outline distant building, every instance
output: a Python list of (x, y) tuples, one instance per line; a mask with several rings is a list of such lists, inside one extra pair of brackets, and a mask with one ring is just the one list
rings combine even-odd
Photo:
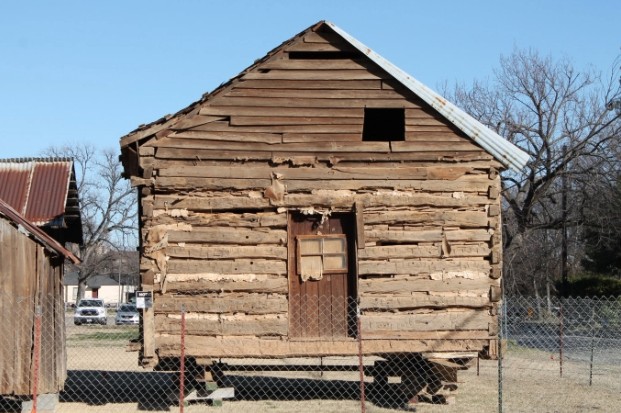
[[(124, 302), (128, 302), (137, 288), (138, 282), (138, 275), (121, 274), (119, 279), (119, 275), (113, 274), (101, 274), (88, 278), (84, 298), (96, 298), (103, 299), (106, 304), (116, 304)], [(75, 304), (78, 288), (78, 275), (75, 271), (65, 275), (63, 282), (64, 287), (64, 299), (66, 304)]]

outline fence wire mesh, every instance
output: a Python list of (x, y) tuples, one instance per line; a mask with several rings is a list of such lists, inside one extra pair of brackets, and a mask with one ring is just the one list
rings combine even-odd
[[(201, 412), (211, 408), (221, 412), (390, 412), (405, 411), (432, 412), (531, 412), (616, 411), (621, 387), (621, 350), (620, 301), (613, 299), (540, 300), (522, 297), (508, 297), (499, 312), (502, 362), (453, 353), (440, 360), (437, 352), (422, 355), (406, 349), (421, 344), (414, 341), (390, 342), (379, 352), (366, 336), (355, 300), (330, 298), (311, 300), (289, 298), (282, 303), (246, 302), (244, 314), (227, 310), (224, 300), (216, 305), (199, 296), (158, 303), (153, 323), (156, 333), (155, 345), (160, 362), (157, 368), (141, 365), (141, 327), (132, 307), (100, 307), (94, 301), (84, 308), (68, 308), (57, 298), (31, 300), (23, 297), (4, 296), (0, 293), (1, 324), (0, 337), (0, 412), (32, 411), (35, 394), (38, 411), (75, 412)], [(445, 350), (451, 341), (445, 333), (424, 342)], [(258, 335), (264, 337), (260, 344), (253, 338)], [(404, 317), (416, 317), (414, 310)]]
[(621, 392), (621, 300), (617, 298), (545, 298), (510, 296), (505, 299), (501, 312), (501, 333), (503, 346), (500, 375), (501, 380), (500, 407), (507, 412), (526, 412), (539, 411), (546, 412), (619, 411), (619, 396)]

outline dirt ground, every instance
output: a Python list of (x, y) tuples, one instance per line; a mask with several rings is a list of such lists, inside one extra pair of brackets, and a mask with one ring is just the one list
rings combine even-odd
[[(108, 413), (146, 411), (153, 412), (178, 412), (178, 385), (174, 374), (144, 370), (138, 366), (137, 353), (126, 351), (127, 339), (137, 331), (135, 327), (93, 326), (72, 327), (68, 329), (68, 377), (57, 413)], [(503, 363), (502, 395), (504, 412), (618, 412), (621, 408), (621, 366), (594, 365), (592, 379), (593, 385), (589, 387), (589, 364), (582, 361), (564, 360), (562, 379), (559, 370), (559, 361), (554, 354), (534, 350), (510, 349)], [(238, 412), (306, 412), (337, 413), (360, 412), (358, 372), (253, 372), (249, 373), (231, 372), (226, 374), (225, 382), (236, 387), (236, 400), (224, 400), (222, 407), (212, 407), (205, 404), (192, 403), (183, 408), (186, 413), (203, 412), (213, 410), (221, 413)], [(415, 411), (423, 413), (471, 413), (499, 412), (498, 362), (481, 360), (479, 365), (459, 374), (460, 383), (455, 403), (451, 405), (417, 404)], [(394, 395), (374, 395), (372, 378), (367, 378), (366, 387), (369, 397), (365, 404), (368, 413), (404, 412), (398, 396), (398, 379), (393, 380)], [(0, 403), (0, 412), (20, 412), (19, 404), (5, 401)]]

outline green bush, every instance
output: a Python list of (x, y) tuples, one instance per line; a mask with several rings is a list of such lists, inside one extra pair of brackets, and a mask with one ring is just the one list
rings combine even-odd
[[(586, 276), (577, 277), (569, 280), (568, 291), (568, 295), (571, 297), (602, 297), (621, 296), (621, 279), (607, 276), (595, 275), (584, 275)], [(561, 291), (561, 284), (559, 281), (556, 286), (557, 290)]]

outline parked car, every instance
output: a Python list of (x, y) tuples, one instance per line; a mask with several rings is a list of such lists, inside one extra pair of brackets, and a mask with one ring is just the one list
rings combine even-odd
[(94, 323), (105, 325), (107, 324), (107, 313), (104, 301), (101, 299), (83, 299), (78, 302), (74, 315), (74, 325), (89, 324), (96, 324)]
[(115, 319), (115, 325), (130, 324), (139, 324), (139, 314), (135, 304), (128, 303), (126, 304), (122, 304), (117, 311)]

